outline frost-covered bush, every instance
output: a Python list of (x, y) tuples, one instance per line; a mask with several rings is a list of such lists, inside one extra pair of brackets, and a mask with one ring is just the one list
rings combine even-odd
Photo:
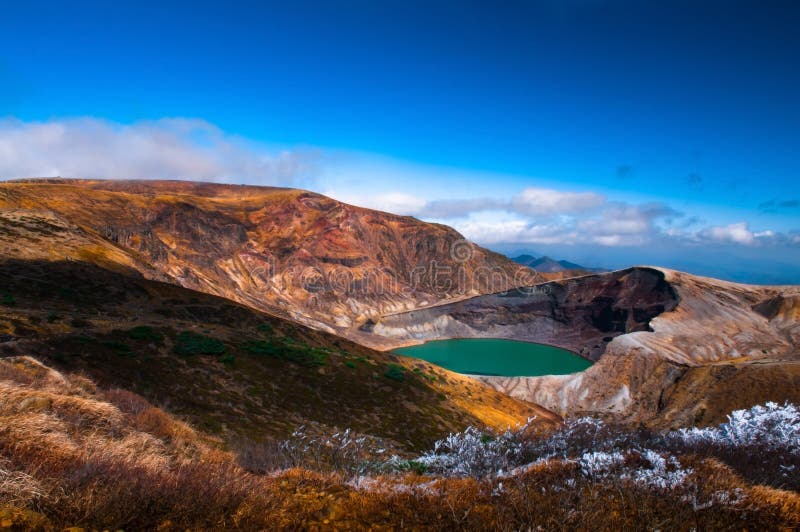
[(281, 450), (289, 460), (292, 466), (312, 465), (317, 469), (332, 469), (350, 473), (361, 474), (375, 467), (374, 458), (384, 452), (378, 442), (364, 435), (357, 434), (349, 429), (328, 435), (310, 435), (303, 425), (294, 431), (289, 439), (281, 442)]
[(436, 442), (433, 450), (422, 455), (417, 461), (425, 467), (428, 471), (450, 476), (465, 476), (484, 477), (501, 475), (533, 458), (531, 443), (525, 436), (533, 420), (529, 419), (525, 425), (496, 435), (488, 431), (482, 431), (474, 427), (469, 427), (463, 432), (451, 434), (446, 438)]
[(648, 449), (641, 452), (635, 451), (624, 453), (617, 451), (612, 452), (596, 451), (586, 452), (577, 459), (581, 474), (585, 477), (596, 481), (611, 480), (629, 481), (641, 488), (662, 491), (669, 491), (692, 487), (689, 478), (694, 471), (690, 468), (683, 468), (679, 460), (674, 456), (667, 453), (663, 455), (656, 451)]
[(765, 451), (777, 452), (800, 456), (800, 410), (797, 406), (787, 403), (783, 405), (771, 402), (744, 410), (737, 410), (728, 415), (728, 422), (714, 428), (699, 428), (681, 429), (671, 436), (687, 444), (701, 444), (734, 447), (753, 447)]
[(555, 431), (537, 434), (530, 424), (498, 435), (472, 427), (437, 442), (433, 450), (424, 454), (412, 463), (422, 465), (427, 472), (450, 476), (493, 477), (509, 475), (534, 464), (549, 461), (577, 464), (582, 476), (593, 481), (619, 480), (632, 482), (640, 487), (655, 490), (675, 490), (689, 487), (692, 469), (682, 467), (678, 456), (712, 457), (727, 463), (752, 481), (796, 489), (800, 483), (800, 411), (795, 405), (768, 403), (764, 405), (733, 412), (725, 423), (715, 428), (685, 429), (659, 434), (609, 425), (598, 419), (587, 417), (567, 421)]
[(579, 456), (588, 451), (599, 451), (612, 452), (616, 450), (625, 450), (638, 447), (642, 436), (638, 433), (608, 425), (599, 419), (590, 417), (582, 417), (566, 421), (562, 427), (555, 431), (530, 443), (530, 450), (540, 457), (561, 457), (565, 458)]
[(664, 491), (675, 490), (688, 485), (688, 479), (693, 472), (691, 468), (683, 469), (679, 460), (674, 456), (668, 454), (664, 455), (649, 449), (641, 453), (642, 457), (646, 463), (645, 464), (622, 473), (621, 478), (625, 480), (631, 480), (640, 487)]
[(601, 451), (593, 451), (585, 453), (577, 459), (582, 474), (588, 478), (602, 477), (608, 474), (609, 472), (618, 467), (624, 462), (625, 458), (623, 454), (618, 452), (609, 453)]
[(685, 452), (716, 457), (734, 468), (751, 482), (762, 483), (781, 488), (800, 489), (800, 411), (796, 405), (771, 403), (735, 411), (728, 416), (728, 421), (717, 427), (683, 429), (666, 434), (663, 438), (663, 445), (676, 452)]
[(349, 474), (363, 474), (367, 472), (380, 469), (386, 452), (386, 447), (382, 441), (376, 438), (356, 433), (349, 429), (329, 434), (317, 432), (304, 426), (300, 426), (286, 439), (281, 441), (251, 442), (241, 442), (237, 450), (238, 463), (250, 472), (262, 474), (293, 467), (305, 467), (320, 471), (337, 471)]

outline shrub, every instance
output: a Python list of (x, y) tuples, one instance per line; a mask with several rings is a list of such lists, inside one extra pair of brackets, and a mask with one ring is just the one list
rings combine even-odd
[(530, 419), (526, 425), (497, 435), (470, 426), (464, 432), (450, 434), (447, 438), (436, 442), (433, 450), (423, 454), (417, 461), (430, 471), (450, 476), (464, 476), (483, 477), (501, 475), (513, 468), (521, 465), (532, 459), (528, 443), (524, 435), (534, 419)]
[(311, 367), (322, 366), (326, 364), (328, 360), (328, 351), (321, 349), (299, 344), (289, 339), (282, 341), (249, 340), (241, 348), (253, 354), (261, 355), (265, 355), (295, 363), (305, 367)]
[(11, 294), (5, 293), (0, 300), (4, 306), (15, 306), (16, 304), (16, 300)]
[(549, 463), (576, 464), (583, 477), (597, 481), (626, 482), (648, 490), (685, 492), (683, 496), (696, 500), (694, 493), (700, 490), (692, 467), (686, 467), (681, 457), (690, 456), (704, 464), (705, 460), (722, 461), (754, 483), (797, 490), (800, 486), (800, 412), (795, 405), (768, 404), (733, 412), (726, 423), (714, 428), (684, 429), (660, 434), (608, 425), (599, 420), (587, 417), (568, 421), (559, 429), (550, 433), (538, 433), (525, 426), (499, 434), (471, 427), (437, 442), (433, 450), (423, 454), (418, 460), (431, 471), (444, 476), (469, 476), (487, 478), (506, 475), (511, 471)]
[(185, 356), (202, 355), (220, 355), (226, 352), (225, 345), (219, 340), (203, 335), (189, 331), (183, 331), (177, 336), (173, 351), (177, 354)]
[(788, 455), (800, 455), (800, 409), (791, 404), (779, 405), (773, 402), (769, 402), (762, 406), (758, 405), (746, 410), (736, 410), (729, 415), (727, 422), (715, 428), (698, 428), (682, 429), (674, 436), (687, 443), (699, 443), (719, 445), (729, 447), (757, 447), (764, 451), (784, 453)]
[(128, 337), (134, 340), (152, 342), (161, 345), (164, 339), (164, 335), (159, 331), (150, 326), (143, 325), (135, 327), (127, 331)]
[(388, 368), (383, 375), (388, 378), (395, 381), (399, 382), (403, 382), (405, 379), (404, 368), (396, 364), (389, 364)]
[(118, 356), (129, 357), (133, 357), (136, 355), (127, 344), (120, 342), (110, 340), (102, 342), (101, 346), (102, 345), (114, 351)]
[(429, 468), (422, 462), (418, 460), (414, 460), (402, 459), (396, 456), (392, 456), (380, 469), (384, 471), (395, 472), (407, 472), (414, 473), (418, 475), (422, 475), (428, 472)]
[(771, 402), (748, 409), (734, 411), (728, 417), (728, 421), (717, 427), (681, 429), (664, 435), (663, 446), (676, 452), (686, 452), (717, 457), (754, 483), (761, 483), (780, 488), (800, 490), (800, 413), (796, 405)]
[(351, 475), (364, 473), (376, 469), (380, 464), (374, 459), (384, 453), (380, 442), (373, 438), (355, 433), (350, 429), (330, 434), (314, 435), (308, 431), (305, 426), (300, 426), (292, 434), (290, 438), (281, 442), (280, 449), (286, 463), (292, 467), (300, 466), (313, 468), (318, 471), (337, 471), (346, 473)]

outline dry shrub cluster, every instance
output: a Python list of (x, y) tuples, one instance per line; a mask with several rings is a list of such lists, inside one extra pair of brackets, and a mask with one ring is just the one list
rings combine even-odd
[[(712, 457), (662, 448), (650, 456), (644, 447), (621, 451), (621, 437), (605, 426), (570, 426), (547, 438), (523, 431), (507, 433), (512, 442), (497, 442), (505, 436), (473, 432), (467, 443), (488, 446), (498, 455), (519, 442), (532, 455), (507, 457), (502, 474), (489, 467), (454, 473), (443, 469), (434, 474), (389, 473), (386, 464), (408, 462), (384, 460), (383, 472), (361, 470), (371, 443), (348, 432), (324, 439), (295, 436), (292, 451), (297, 462), (307, 461), (305, 448), (327, 465), (322, 472), (296, 468), (273, 470), (268, 458), (286, 444), (260, 449), (259, 467), (243, 468), (232, 454), (215, 449), (203, 436), (136, 395), (122, 390), (98, 391), (76, 377), (59, 375), (30, 359), (0, 359), (0, 524), (21, 529), (61, 529), (69, 525), (94, 529), (303, 529), (329, 526), (342, 529), (518, 529), (540, 526), (546, 529), (675, 528), (790, 528), (800, 526), (800, 499), (796, 493), (748, 483), (729, 466)], [(703, 482), (681, 483), (680, 490), (656, 480), (679, 470)], [(654, 482), (624, 476), (634, 471), (650, 471)], [(443, 443), (431, 456), (450, 452)], [(538, 455), (525, 466), (508, 467)], [(679, 458), (678, 466), (670, 461), (670, 453)]]
[(369, 435), (359, 434), (349, 429), (332, 433), (321, 431), (316, 427), (307, 427), (303, 425), (296, 428), (288, 439), (280, 441), (241, 441), (236, 448), (237, 463), (249, 472), (260, 474), (268, 473), (283, 469), (304, 468), (319, 472), (334, 472), (349, 476), (385, 471), (390, 462), (385, 461), (392, 451), (398, 451), (394, 443)]

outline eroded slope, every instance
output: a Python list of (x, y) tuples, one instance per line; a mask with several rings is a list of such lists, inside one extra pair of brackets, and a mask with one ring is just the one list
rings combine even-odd
[(374, 316), (528, 284), (538, 275), (502, 256), (467, 242), (449, 227), (347, 205), (311, 192), (289, 189), (184, 182), (142, 181), (33, 180), (0, 183), (0, 208), (18, 213), (33, 212), (59, 218), (69, 227), (109, 249), (122, 250), (139, 259), (130, 265), (150, 278), (163, 279), (191, 289), (222, 296), (261, 310), (277, 312), (325, 330), (342, 333)]
[(608, 343), (618, 335), (649, 329), (649, 323), (652, 318), (675, 307), (678, 297), (660, 271), (647, 268), (634, 268), (610, 273), (587, 276), (552, 282), (473, 298), (455, 303), (385, 316), (362, 327), (361, 341), (384, 347), (392, 347), (436, 339), (463, 337), (507, 338), (550, 344), (576, 352), (589, 359), (596, 360), (602, 355)]
[(798, 303), (800, 287), (772, 287), (741, 285), (657, 268), (634, 268), (480, 297), (452, 304), (384, 317), (361, 332), (381, 337), (370, 340), (375, 345), (392, 345), (451, 337), (497, 337), (534, 341), (563, 347), (599, 361), (586, 371), (572, 375), (539, 377), (480, 377), (483, 381), (513, 396), (534, 401), (564, 415), (601, 414), (636, 423), (643, 422), (655, 427), (719, 423), (727, 412), (765, 401), (800, 400), (798, 381)]

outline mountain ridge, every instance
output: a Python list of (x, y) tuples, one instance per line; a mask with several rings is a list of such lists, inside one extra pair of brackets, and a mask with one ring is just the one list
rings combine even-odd
[(513, 261), (543, 273), (552, 273), (567, 272), (568, 275), (579, 275), (583, 273), (592, 273), (608, 271), (602, 268), (593, 268), (587, 267), (565, 260), (557, 260), (545, 255), (538, 257), (528, 254), (523, 254), (512, 258)]
[(422, 307), (445, 299), (455, 299), (529, 283), (539, 275), (498, 254), (472, 244), (447, 226), (348, 205), (311, 192), (294, 189), (170, 181), (48, 180), (0, 182), (0, 205), (6, 209), (48, 210), (65, 223), (82, 229), (99, 246), (114, 247), (108, 254), (128, 253), (127, 264), (153, 278), (168, 279), (187, 288), (214, 293), (269, 312), (276, 312), (330, 332), (346, 333), (349, 328), (377, 313)]

